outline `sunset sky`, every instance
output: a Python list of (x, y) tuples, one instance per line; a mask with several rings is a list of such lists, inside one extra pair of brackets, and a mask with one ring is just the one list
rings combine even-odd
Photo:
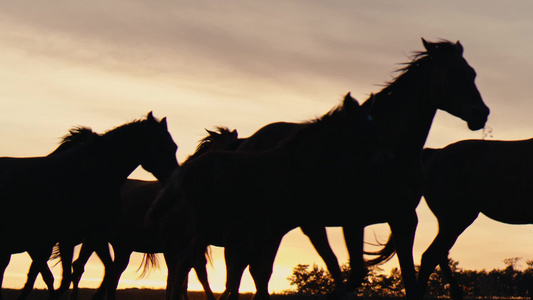
[[(378, 92), (414, 51), (423, 51), (421, 36), (430, 41), (441, 39), (460, 40), (465, 49), (464, 56), (477, 72), (477, 85), (491, 112), (487, 126), (492, 129), (492, 139), (529, 139), (533, 134), (533, 106), (530, 102), (533, 94), (533, 2), (524, 0), (507, 2), (494, 0), (410, 1), (275, 1), (110, 1), (0, 1), (0, 106), (2, 110), (0, 121), (0, 156), (40, 156), (50, 153), (72, 126), (87, 125), (100, 133), (145, 115), (152, 110), (156, 117), (167, 116), (170, 131), (179, 147), (177, 155), (180, 162), (193, 152), (198, 141), (214, 126), (226, 126), (237, 129), (241, 137), (247, 137), (265, 124), (277, 121), (304, 121), (321, 115), (337, 104), (348, 91), (362, 102), (372, 92)], [(481, 216), (459, 239), (450, 254), (463, 268), (476, 269), (504, 267), (503, 259), (513, 257), (533, 260), (533, 226), (503, 225)], [(287, 278), (297, 263), (323, 263), (298, 228), (288, 234), (281, 245), (270, 286), (271, 292), (290, 289)], [(440, 111), (434, 122), (426, 146), (443, 147), (458, 140), (482, 137), (482, 131), (470, 132), (464, 122)], [(435, 219), (422, 199), (414, 255), (416, 264), (438, 229)], [(122, 278), (120, 287), (164, 287), (166, 271), (157, 271), (144, 280), (136, 280), (141, 255), (135, 255)], [(13, 256), (4, 280), (4, 287), (21, 288), (30, 262), (27, 253)], [(213, 267), (209, 269), (212, 288), (216, 291), (223, 291), (225, 273), (221, 250), (215, 247)], [(90, 262), (81, 286), (96, 287), (101, 280), (102, 266), (95, 257)], [(347, 257), (340, 231), (332, 229), (330, 239), (341, 261), (346, 263)], [(378, 225), (367, 228), (367, 239), (374, 242), (374, 236), (384, 241), (389, 233), (387, 225)], [(241, 291), (254, 291), (252, 282), (247, 272)], [(135, 171), (132, 178), (154, 179), (143, 171)], [(386, 265), (386, 269), (398, 265), (395, 259)], [(193, 282), (190, 289), (201, 289)], [(40, 278), (37, 287), (45, 287)], [(61, 267), (52, 269), (59, 275)]]

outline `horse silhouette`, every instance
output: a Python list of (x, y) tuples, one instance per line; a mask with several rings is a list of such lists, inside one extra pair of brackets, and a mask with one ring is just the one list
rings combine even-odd
[[(302, 129), (309, 125), (309, 123), (276, 122), (267, 125), (261, 128), (250, 137), (243, 140), (237, 151), (263, 151), (272, 149), (278, 146)], [(338, 261), (329, 244), (325, 227), (308, 226), (300, 226), (303, 233), (307, 235), (318, 253), (327, 265), (329, 271), (335, 282), (336, 292), (339, 297), (343, 297), (347, 292), (343, 282), (344, 280), (339, 265)], [(225, 257), (227, 262), (226, 287), (222, 294), (220, 295), (219, 300), (230, 299), (237, 296), (243, 272), (250, 262), (246, 255), (243, 255), (238, 247), (232, 247), (230, 245), (225, 248)], [(375, 264), (379, 263), (376, 260)]]
[[(283, 234), (302, 223), (308, 217), (293, 214), (301, 207), (305, 207), (306, 198), (301, 196), (311, 187), (316, 186), (318, 191), (323, 188), (322, 180), (324, 173), (314, 172), (315, 164), (332, 166), (328, 171), (350, 169), (368, 162), (368, 158), (373, 154), (356, 156), (358, 164), (345, 164), (344, 155), (330, 156), (329, 148), (339, 149), (350, 148), (351, 152), (367, 153), (372, 144), (364, 148), (357, 147), (357, 143), (364, 140), (361, 136), (369, 120), (361, 115), (358, 102), (347, 96), (343, 104), (321, 118), (311, 121), (308, 126), (296, 133), (293, 137), (274, 149), (253, 152), (227, 151), (211, 152), (182, 165), (167, 184), (149, 212), (149, 217), (156, 218), (163, 214), (169, 206), (176, 205), (180, 214), (181, 225), (174, 228), (179, 239), (174, 243), (179, 255), (176, 282), (182, 282), (192, 266), (205, 259), (204, 255), (207, 245), (211, 244), (220, 246), (240, 248), (246, 254), (252, 254), (253, 258), (250, 264), (250, 271), (254, 277), (264, 272), (264, 268), (272, 268), (271, 257), (264, 256), (259, 246), (265, 246), (266, 254), (270, 255), (270, 245), (278, 245)], [(178, 298), (179, 294), (174, 292), (173, 299)], [(327, 158), (327, 163), (320, 161)]]
[(438, 264), (449, 278), (451, 295), (453, 299), (462, 299), (462, 290), (453, 278), (448, 262), (448, 253), (461, 233), (472, 224), (480, 213), (496, 221), (509, 224), (531, 224), (533, 220), (531, 186), (529, 179), (533, 177), (533, 167), (528, 159), (533, 149), (533, 139), (510, 141), (469, 140), (457, 142), (440, 149), (424, 149), (423, 155), (424, 167), (427, 173), (428, 185), (424, 197), (429, 207), (437, 218), (439, 227), (438, 234), (423, 255), (419, 275), (419, 288), (424, 292), (430, 275)]
[[(68, 244), (78, 240), (80, 236), (86, 237), (97, 236), (107, 228), (117, 211), (121, 186), (131, 172), (139, 165), (159, 178), (167, 177), (177, 165), (175, 154), (177, 147), (167, 130), (166, 117), (160, 121), (156, 120), (150, 111), (146, 119), (132, 122), (116, 128), (87, 143), (44, 157), (20, 158), (0, 158), (0, 237), (2, 241), (0, 248), (0, 269), (4, 271), (12, 253), (17, 253), (32, 249), (49, 249), (57, 242)], [(62, 253), (62, 261), (69, 266), (68, 270), (63, 269), (64, 275), (60, 289), (50, 297), (58, 298), (70, 285), (70, 267), (72, 256), (68, 257), (68, 253)], [(37, 262), (39, 270), (43, 270), (47, 258)]]
[[(114, 254), (115, 279), (108, 283), (103, 281), (93, 299), (102, 299), (107, 289), (116, 290), (121, 275), (128, 265), (132, 252), (145, 253), (143, 260), (144, 268), (141, 276), (145, 274), (150, 266), (157, 267), (157, 258), (155, 253), (164, 253), (166, 263), (169, 270), (168, 274), (173, 274), (174, 263), (173, 258), (174, 253), (166, 253), (164, 244), (165, 234), (156, 228), (143, 226), (146, 212), (157, 196), (167, 179), (166, 177), (163, 182), (128, 179), (122, 187), (120, 209), (117, 217), (103, 238), (113, 246)], [(225, 149), (235, 149), (240, 144), (236, 130), (231, 131), (226, 128), (218, 127), (216, 131), (208, 131), (208, 135), (200, 141), (195, 152), (187, 160), (193, 159), (209, 151)], [(71, 299), (77, 299), (78, 285), (84, 271), (84, 267), (93, 252), (89, 245), (83, 244), (78, 258), (73, 264), (73, 287)], [(200, 280), (209, 299), (215, 298), (207, 282), (207, 272), (205, 268), (196, 271)], [(170, 275), (166, 290), (169, 294), (172, 290), (172, 284)]]
[[(240, 260), (249, 262), (251, 274), (256, 284), (256, 298), (268, 298), (268, 282), (271, 274), (273, 261), (283, 234), (294, 227), (343, 226), (353, 270), (362, 274), (363, 264), (362, 252), (364, 226), (387, 221), (392, 230), (407, 293), (410, 298), (419, 298), (412, 255), (412, 249), (417, 220), (415, 210), (422, 194), (423, 174), (419, 157), (437, 109), (441, 109), (467, 121), (469, 129), (476, 130), (482, 128), (490, 111), (484, 104), (474, 82), (475, 72), (462, 56), (463, 48), (460, 43), (441, 42), (430, 43), (423, 40), (426, 51), (416, 55), (397, 78), (353, 113), (360, 120), (350, 123), (339, 113), (324, 119), (337, 119), (335, 129), (323, 125), (333, 122), (311, 122), (272, 150), (254, 152), (209, 154), (180, 169), (173, 177), (151, 210), (151, 215), (156, 218), (172, 203), (176, 203), (188, 218), (184, 218), (180, 236), (189, 238), (192, 244), (179, 250), (185, 259), (180, 261), (178, 278), (183, 277), (194, 263), (202, 258), (205, 245), (211, 243), (235, 248)], [(240, 263), (231, 258), (226, 260), (228, 272), (236, 272), (231, 265)], [(287, 160), (280, 162), (272, 159), (273, 153)], [(321, 134), (305, 134), (316, 130)], [(349, 130), (351, 135), (341, 136)], [(342, 142), (331, 137), (337, 136)]]
[[(43, 280), (46, 284), (49, 291), (54, 292), (54, 279), (53, 275), (45, 262), (47, 261), (53, 251), (53, 247), (44, 247), (37, 252), (33, 249), (28, 249), (28, 252), (32, 260), (27, 276), (27, 280), (20, 294), (16, 299), (21, 300), (26, 299), (33, 288), (38, 274), (41, 273)], [(94, 141), (99, 135), (99, 134), (86, 127), (75, 127), (69, 131), (69, 134), (64, 137), (57, 149), (48, 155), (53, 155), (68, 150), (75, 146), (85, 145)], [(71, 266), (63, 266), (63, 277), (67, 277)], [(52, 254), (55, 256), (59, 253), (59, 246), (57, 245), (57, 253)], [(3, 273), (6, 270), (2, 270)]]
[[(396, 163), (403, 159), (406, 170), (415, 168), (410, 181), (398, 183), (397, 177), (404, 176), (400, 171), (401, 165), (394, 166), (388, 170), (394, 175), (384, 181), (383, 188), (388, 189), (387, 183), (398, 185), (398, 189), (411, 185), (418, 189), (409, 199), (413, 210), (419, 201), (414, 198), (416, 194), (420, 195), (421, 175), (417, 157), (424, 143), (436, 109), (443, 109), (467, 121), (470, 129), (475, 130), (484, 126), (489, 110), (483, 103), (474, 83), (475, 73), (462, 56), (463, 49), (460, 43), (453, 44), (449, 42), (430, 43), (422, 40), (427, 52), (419, 52), (410, 63), (401, 70), (401, 74), (379, 93), (370, 97), (362, 106), (380, 127), (379, 134), (390, 144)], [(369, 221), (358, 224), (359, 220), (354, 218), (354, 224), (343, 226), (349, 252), (352, 273), (348, 282), (348, 289), (357, 288), (366, 273), (364, 266), (380, 263), (390, 258), (395, 248), (389, 244), (380, 252), (376, 252), (380, 257), (364, 263), (363, 254), (372, 254), (363, 251), (363, 229), (365, 225), (383, 221)], [(243, 151), (262, 150), (275, 146), (307, 124), (288, 123), (280, 122), (265, 126), (244, 142), (239, 149)], [(325, 228), (309, 224), (301, 227), (303, 232), (307, 235), (325, 262), (336, 283), (337, 291), (341, 293), (346, 289), (342, 287), (343, 280), (337, 260), (328, 242)], [(227, 263), (235, 263), (233, 267), (228, 266), (227, 285), (222, 297), (228, 297), (233, 293), (237, 293), (243, 271), (247, 264), (242, 255), (232, 253), (226, 248)], [(407, 239), (406, 250), (400, 259), (403, 271), (407, 265), (410, 275), (405, 287), (414, 296), (414, 272), (411, 267), (412, 263), (412, 253), (410, 260), (408, 254), (412, 252), (412, 238), (416, 224), (416, 216), (412, 210), (405, 214), (411, 216), (411, 228), (406, 234)], [(401, 190), (400, 197), (405, 198), (407, 193)], [(396, 216), (387, 217), (393, 220)]]

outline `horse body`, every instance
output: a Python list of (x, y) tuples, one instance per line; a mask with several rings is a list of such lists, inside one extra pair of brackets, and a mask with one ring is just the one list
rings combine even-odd
[(162, 186), (161, 182), (155, 181), (148, 181), (128, 179), (122, 186), (120, 200), (120, 206), (117, 214), (109, 228), (99, 237), (102, 241), (97, 244), (84, 242), (77, 260), (73, 262), (72, 266), (73, 270), (73, 290), (71, 295), (71, 299), (77, 299), (78, 293), (78, 285), (84, 271), (84, 267), (94, 250), (106, 265), (106, 257), (101, 257), (98, 245), (110, 243), (114, 250), (113, 273), (109, 274), (109, 268), (106, 266), (104, 278), (98, 290), (93, 297), (93, 299), (102, 299), (107, 291), (116, 291), (121, 275), (128, 265), (132, 252), (138, 252), (145, 253), (146, 264), (145, 269), (149, 267), (149, 262), (157, 266), (157, 259), (153, 254), (163, 252), (163, 243), (160, 235), (156, 229), (143, 227), (144, 214), (157, 195)]
[[(265, 151), (234, 153), (213, 153), (183, 167), (172, 181), (173, 187), (165, 190), (150, 213), (156, 216), (163, 203), (177, 201), (179, 207), (189, 218), (189, 226), (183, 226), (180, 236), (189, 237), (194, 245), (180, 251), (185, 260), (177, 270), (186, 275), (192, 261), (199, 258), (206, 246), (222, 234), (224, 239), (215, 241), (225, 243), (226, 252), (239, 253), (250, 262), (250, 271), (255, 280), (258, 298), (268, 298), (268, 284), (275, 255), (283, 234), (296, 226), (343, 226), (352, 265), (356, 269), (363, 269), (363, 228), (369, 224), (388, 222), (393, 233), (407, 294), (412, 298), (418, 298), (412, 250), (417, 220), (415, 211), (423, 191), (423, 177), (420, 154), (437, 109), (442, 109), (467, 121), (471, 130), (483, 128), (489, 113), (474, 83), (475, 73), (462, 56), (462, 45), (447, 42), (430, 43), (424, 42), (427, 52), (420, 53), (391, 84), (363, 104), (358, 115), (357, 126), (345, 120), (317, 135), (312, 124), (298, 131), (275, 149)], [(232, 266), (236, 255), (231, 255), (228, 271), (242, 274), (243, 265)], [(287, 165), (275, 169), (280, 161)], [(281, 220), (273, 225), (268, 224), (271, 220)], [(283, 176), (275, 172), (283, 170)], [(302, 136), (308, 139), (301, 143)]]
[[(172, 171), (177, 165), (175, 154), (177, 148), (168, 132), (165, 118), (160, 122), (154, 119), (150, 112), (147, 119), (126, 124), (99, 137), (93, 142), (79, 146), (44, 157), (30, 158), (8, 158), (0, 160), (0, 205), (1, 209), (0, 234), (3, 242), (0, 251), (3, 261), (13, 253), (41, 247), (49, 247), (59, 241), (67, 243), (77, 240), (81, 237), (103, 232), (110, 223), (117, 210), (121, 186), (131, 172), (139, 165), (157, 176), (164, 176)], [(63, 278), (61, 292), (67, 289), (71, 278)]]
[[(1, 167), (3, 171), (2, 178), (3, 185), (0, 191), (0, 199), (2, 199), (2, 211), (0, 225), (2, 235), (7, 241), (2, 248), (13, 253), (22, 252), (37, 241), (44, 241), (56, 239), (58, 235), (64, 238), (70, 238), (80, 232), (85, 232), (98, 229), (106, 225), (107, 214), (113, 211), (113, 201), (118, 195), (115, 186), (120, 186), (125, 178), (120, 179), (120, 175), (112, 173), (111, 169), (103, 169), (92, 159), (80, 159), (86, 149), (79, 149), (56, 155), (52, 157), (24, 158), (11, 158), (0, 160)], [(98, 195), (105, 191), (105, 198), (101, 201), (101, 206), (95, 206), (94, 202), (78, 201), (81, 192), (86, 195), (94, 196)], [(103, 180), (104, 176), (92, 176), (106, 173), (112, 180)], [(98, 189), (88, 189), (92, 185), (98, 186)], [(79, 167), (87, 172), (77, 172)], [(35, 199), (46, 199), (46, 201), (35, 201)], [(69, 215), (65, 212), (76, 212)], [(80, 211), (87, 212), (78, 215)]]
[[(460, 234), (473, 223), (477, 216), (481, 213), (494, 220), (509, 224), (533, 224), (533, 189), (529, 181), (533, 176), (533, 163), (528, 158), (533, 150), (533, 139), (517, 141), (500, 141), (468, 140), (455, 143), (441, 149), (424, 149), (424, 166), (426, 170), (428, 181), (428, 187), (424, 197), (429, 207), (437, 218), (439, 226), (438, 235), (423, 255), (419, 282), (421, 289), (425, 290), (427, 279), (438, 263), (451, 276), (447, 261), (448, 252), (452, 247)], [(457, 299), (462, 297), (460, 287), (450, 277), (451, 283), (452, 298)]]
[[(513, 141), (496, 141), (468, 140), (452, 144), (442, 149), (434, 150), (425, 161), (425, 167), (427, 171), (429, 188), (426, 194), (427, 198), (431, 199), (428, 203), (434, 212), (440, 216), (451, 211), (450, 207), (457, 208), (457, 212), (480, 212), (497, 221), (513, 224), (527, 224), (533, 221), (532, 215), (528, 209), (530, 203), (532, 188), (528, 180), (533, 174), (533, 164), (527, 160), (521, 159), (533, 151), (533, 140)], [(459, 200), (456, 196), (445, 202), (431, 200), (441, 198), (436, 194), (438, 190), (449, 190), (446, 195), (456, 194), (455, 185), (465, 190)]]
[[(181, 227), (182, 232), (175, 234), (181, 237), (189, 236), (193, 246), (183, 249), (180, 269), (182, 278), (187, 273), (192, 260), (198, 259), (207, 245), (212, 244), (226, 246), (226, 251), (232, 247), (245, 251), (244, 255), (253, 255), (250, 259), (250, 272), (264, 273), (263, 267), (271, 270), (273, 257), (270, 251), (273, 245), (276, 249), (282, 236), (289, 230), (298, 226), (299, 222), (305, 218), (299, 216), (299, 210), (306, 207), (306, 198), (301, 195), (308, 189), (322, 190), (328, 187), (322, 172), (316, 172), (315, 166), (319, 163), (331, 169), (326, 172), (331, 175), (340, 167), (341, 157), (351, 157), (344, 154), (347, 148), (353, 151), (355, 145), (348, 145), (347, 141), (357, 140), (363, 131), (357, 131), (354, 125), (363, 122), (359, 116), (359, 105), (350, 97), (346, 98), (343, 107), (320, 120), (299, 131), (297, 135), (285, 143), (271, 150), (251, 152), (212, 152), (183, 165), (170, 182), (174, 184), (174, 188), (165, 187), (157, 202), (174, 203), (174, 197), (178, 197), (177, 205), (181, 208), (182, 218), (187, 225)], [(256, 245), (264, 245), (263, 250), (268, 250), (268, 257), (246, 249), (255, 249), (261, 251)], [(339, 150), (339, 156), (330, 156), (332, 148)], [(327, 157), (330, 164), (319, 162)], [(264, 291), (264, 287), (258, 287), (258, 291)], [(301, 212), (304, 217), (307, 210)], [(315, 148), (314, 141), (318, 141)]]
[[(122, 185), (121, 191), (119, 212), (115, 219), (102, 238), (113, 246), (115, 257), (114, 264), (116, 275), (111, 283), (103, 282), (93, 299), (102, 298), (106, 289), (116, 290), (121, 275), (127, 266), (132, 252), (145, 253), (145, 264), (143, 274), (147, 271), (150, 262), (156, 265), (158, 260), (153, 254), (164, 253), (169, 274), (173, 273), (173, 254), (167, 250), (165, 240), (168, 234), (156, 226), (150, 227), (145, 226), (144, 221), (146, 212), (164, 185), (160, 182), (129, 179)], [(209, 135), (201, 140), (195, 152), (187, 160), (196, 158), (210, 151), (236, 148), (240, 143), (235, 130), (231, 131), (226, 128), (219, 127), (216, 131), (208, 131)], [(83, 244), (78, 258), (73, 264), (74, 279), (73, 300), (77, 297), (78, 284), (84, 271), (84, 266), (93, 252), (89, 245)], [(207, 281), (207, 272), (204, 265), (203, 270), (196, 269), (199, 279), (202, 284), (209, 299), (215, 299)], [(163, 222), (170, 222), (173, 217), (169, 215)], [(172, 283), (168, 282), (167, 289), (172, 291)], [(168, 178), (164, 177), (159, 179), (167, 183)]]
[[(412, 242), (417, 221), (415, 210), (420, 200), (423, 184), (423, 173), (419, 158), (420, 152), (425, 142), (433, 119), (437, 109), (442, 109), (467, 121), (470, 129), (479, 129), (484, 126), (489, 110), (483, 103), (474, 83), (475, 73), (462, 56), (462, 45), (444, 42), (432, 44), (424, 41), (427, 52), (418, 54), (413, 62), (406, 67), (398, 78), (379, 93), (372, 96), (361, 106), (373, 121), (376, 133), (385, 149), (378, 160), (382, 166), (370, 166), (367, 161), (357, 161), (358, 167), (351, 170), (358, 172), (365, 169), (368, 178), (358, 184), (349, 181), (349, 177), (338, 180), (334, 173), (323, 176), (331, 188), (325, 192), (313, 191), (298, 197), (312, 199), (304, 204), (310, 213), (299, 224), (325, 260), (338, 285), (343, 282), (337, 261), (328, 244), (323, 226), (343, 226), (345, 233), (353, 273), (350, 279), (351, 288), (355, 287), (364, 276), (363, 263), (363, 229), (366, 225), (388, 222), (396, 233), (396, 240), (403, 252), (399, 257), (406, 283), (406, 288), (409, 294), (415, 295), (412, 255)], [(254, 150), (263, 150), (276, 144), (306, 126), (305, 124), (276, 123), (264, 127), (243, 143), (239, 149)], [(347, 184), (361, 192), (357, 195), (345, 192), (342, 187)], [(242, 262), (240, 267), (232, 268), (242, 272), (244, 266)], [(343, 175), (350, 170), (335, 170)], [(328, 199), (328, 205), (324, 206), (323, 199)], [(238, 286), (235, 282), (232, 286), (235, 291)], [(231, 280), (238, 283), (240, 278)], [(236, 258), (227, 259), (234, 262)], [(227, 288), (226, 296), (230, 293)], [(316, 166), (318, 170), (324, 170)]]
[[(417, 220), (415, 209), (418, 204), (423, 191), (423, 174), (419, 156), (428, 134), (434, 115), (439, 108), (466, 121), (471, 130), (481, 129), (486, 121), (490, 110), (484, 105), (474, 82), (475, 72), (462, 56), (463, 48), (459, 43), (453, 44), (448, 42), (430, 43), (422, 40), (427, 51), (419, 53), (412, 62), (402, 69), (403, 73), (380, 92), (373, 96), (363, 104), (376, 124), (378, 130), (392, 157), (392, 163), (382, 171), (383, 175), (379, 192), (386, 191), (379, 197), (384, 197), (382, 207), (365, 215), (366, 219), (363, 225), (382, 222), (384, 216), (391, 228), (397, 250), (407, 295), (412, 298), (422, 298), (416, 287), (412, 255), (412, 249)], [(343, 226), (353, 272), (363, 269), (362, 250), (362, 228), (360, 224), (348, 225)], [(359, 271), (358, 277), (351, 281), (362, 279), (363, 272)]]
[(118, 215), (113, 224), (108, 231), (109, 242), (113, 245), (124, 245), (136, 252), (147, 253), (155, 253), (162, 252), (161, 241), (155, 229), (145, 227), (143, 222), (145, 213), (149, 208), (151, 203), (156, 197), (163, 185), (157, 181), (149, 181), (128, 179), (122, 187), (121, 196), (121, 205)]

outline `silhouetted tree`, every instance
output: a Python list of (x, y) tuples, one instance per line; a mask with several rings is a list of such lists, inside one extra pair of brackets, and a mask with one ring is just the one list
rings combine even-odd
[[(296, 291), (287, 291), (288, 294), (331, 294), (334, 290), (334, 282), (329, 272), (314, 264), (312, 266), (304, 264), (298, 264), (293, 270), (293, 274), (287, 278), (290, 282), (290, 285), (296, 285)], [(361, 287), (355, 292), (358, 297), (377, 297), (404, 296), (403, 285), (401, 281), (401, 272), (396, 268), (392, 269), (389, 276), (381, 274), (384, 270), (377, 266), (374, 266), (369, 268)], [(349, 265), (346, 264), (340, 267), (344, 278), (347, 278), (350, 270)]]
[(327, 294), (332, 293), (334, 289), (334, 285), (333, 280), (330, 274), (322, 268), (314, 264), (310, 267), (309, 265), (305, 264), (298, 264), (293, 270), (293, 274), (287, 278), (290, 282), (290, 286), (295, 285), (296, 287), (296, 293), (301, 294)]
[[(527, 267), (523, 270), (518, 269), (519, 257), (504, 259), (506, 267), (502, 269), (484, 270), (466, 270), (459, 267), (459, 262), (450, 258), (449, 263), (456, 280), (461, 286), (465, 297), (472, 298), (477, 297), (488, 298), (511, 297), (530, 297), (533, 293), (529, 292), (533, 286), (533, 260), (526, 261)], [(374, 297), (401, 297), (405, 296), (399, 268), (393, 268), (387, 276), (379, 266), (370, 267), (361, 287), (354, 293), (358, 296), (363, 298)], [(308, 294), (328, 294), (334, 292), (334, 283), (329, 273), (315, 265), (298, 265), (293, 270), (293, 274), (288, 278), (296, 287), (296, 291), (287, 291), (287, 293)], [(441, 270), (437, 268), (430, 278), (427, 289), (427, 296), (432, 298), (449, 297), (449, 283), (445, 280)], [(342, 269), (345, 279), (350, 270), (348, 265), (343, 265)]]

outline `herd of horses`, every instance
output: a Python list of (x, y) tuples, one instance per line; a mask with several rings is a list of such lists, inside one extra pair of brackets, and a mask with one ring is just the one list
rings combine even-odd
[[(222, 300), (237, 300), (242, 273), (248, 266), (256, 287), (255, 300), (269, 299), (268, 286), (276, 254), (283, 236), (299, 226), (323, 259), (336, 284), (335, 297), (343, 298), (360, 285), (369, 265), (381, 263), (397, 253), (407, 298), (422, 299), (429, 276), (439, 264), (451, 283), (451, 297), (461, 299), (461, 289), (453, 279), (447, 257), (458, 236), (482, 213), (498, 221), (515, 224), (531, 223), (533, 216), (529, 199), (532, 191), (528, 180), (533, 174), (533, 167), (526, 158), (533, 148), (533, 141), (461, 141), (441, 149), (423, 149), (436, 111), (443, 110), (465, 121), (471, 131), (484, 128), (489, 112), (475, 84), (476, 73), (464, 58), (462, 44), (445, 41), (429, 42), (422, 40), (425, 50), (417, 53), (392, 81), (361, 104), (348, 93), (341, 104), (321, 117), (302, 123), (279, 122), (266, 125), (248, 138), (239, 138), (236, 131), (223, 128), (208, 132), (193, 155), (179, 165), (175, 157), (177, 147), (167, 129), (166, 119), (158, 120), (149, 113), (146, 119), (130, 122), (100, 135), (85, 127), (73, 128), (55, 151), (46, 156), (29, 158), (0, 158), (0, 277), (0, 284), (12, 254), (26, 252), (33, 258), (28, 277), (19, 299), (25, 299), (32, 288), (37, 274), (41, 274), (50, 291), (50, 299), (58, 299), (73, 284), (70, 299), (77, 299), (77, 289), (85, 264), (94, 251), (105, 265), (105, 277), (93, 299), (114, 299), (120, 276), (126, 267), (132, 252), (144, 252), (146, 265), (155, 262), (154, 253), (163, 253), (168, 270), (166, 300), (186, 297), (188, 273), (194, 268), (209, 300), (215, 300), (207, 279), (206, 265), (209, 245), (224, 246), (227, 275), (225, 291), (218, 298)], [(422, 257), (420, 271), (416, 274), (412, 252), (417, 220), (416, 209), (423, 195), (438, 220), (439, 233)], [(352, 272), (346, 281), (342, 277), (338, 261), (328, 242), (325, 227), (343, 227)], [(364, 226), (387, 222), (391, 230), (389, 241), (379, 252), (364, 252)], [(60, 256), (63, 269), (61, 285), (54, 291), (53, 278), (47, 264), (52, 252)], [(126, 178), (139, 165), (156, 177), (157, 181), (132, 180)], [(73, 262), (73, 248), (82, 242), (79, 258)], [(114, 260), (110, 256), (108, 244), (113, 246)]]

